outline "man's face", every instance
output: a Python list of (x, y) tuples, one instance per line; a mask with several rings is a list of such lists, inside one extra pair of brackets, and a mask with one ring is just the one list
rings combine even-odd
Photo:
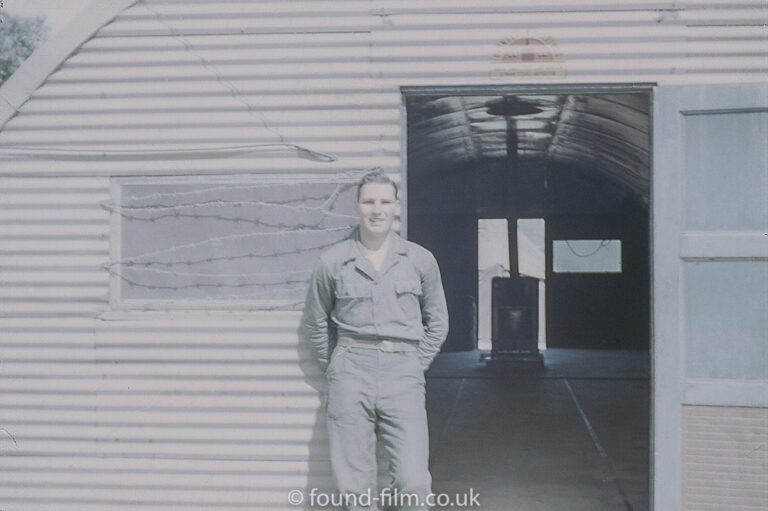
[(361, 233), (377, 237), (387, 235), (391, 230), (395, 217), (400, 214), (400, 205), (395, 195), (394, 187), (388, 183), (369, 183), (362, 186), (355, 207), (356, 212), (359, 216)]

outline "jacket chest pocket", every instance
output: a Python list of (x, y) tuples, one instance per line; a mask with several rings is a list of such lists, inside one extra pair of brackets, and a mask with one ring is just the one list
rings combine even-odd
[(360, 282), (355, 279), (347, 279), (342, 276), (336, 279), (336, 299), (335, 312), (336, 318), (340, 323), (357, 327), (361, 327), (372, 324), (372, 291), (370, 282)]
[(411, 279), (405, 279), (395, 282), (395, 293), (398, 306), (403, 315), (408, 321), (421, 320), (421, 300), (422, 290), (419, 282)]

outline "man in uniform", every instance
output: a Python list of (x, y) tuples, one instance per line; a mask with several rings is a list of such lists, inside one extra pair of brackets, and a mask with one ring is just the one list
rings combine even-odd
[[(424, 375), (445, 339), (448, 331), (448, 313), (438, 265), (433, 255), (421, 246), (402, 239), (391, 229), (400, 209), (396, 184), (384, 173), (376, 171), (365, 175), (358, 184), (355, 210), (361, 222), (354, 235), (323, 253), (312, 274), (301, 325), (302, 339), (310, 344), (321, 364), (325, 367), (328, 382), (327, 411), (331, 462), (335, 482), (342, 495), (376, 495), (376, 439), (378, 434), (388, 458), (391, 495), (418, 495), (421, 504), (432, 489), (428, 466), (429, 454)], [(393, 509), (427, 509), (414, 500), (392, 500)], [(337, 339), (334, 348), (329, 341), (329, 332), (335, 332)]]

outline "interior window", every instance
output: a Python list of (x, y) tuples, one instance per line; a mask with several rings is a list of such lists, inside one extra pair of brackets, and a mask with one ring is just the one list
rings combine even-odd
[(621, 240), (612, 239), (594, 240), (553, 240), (553, 272), (558, 273), (622, 273), (621, 254)]

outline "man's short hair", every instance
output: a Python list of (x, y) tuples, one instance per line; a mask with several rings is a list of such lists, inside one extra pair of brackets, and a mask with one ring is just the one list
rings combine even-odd
[(359, 200), (360, 195), (360, 191), (364, 185), (373, 183), (378, 184), (390, 184), (393, 186), (396, 199), (398, 196), (398, 188), (396, 183), (386, 174), (381, 170), (373, 170), (373, 171), (366, 173), (360, 180), (357, 186), (357, 200)]

